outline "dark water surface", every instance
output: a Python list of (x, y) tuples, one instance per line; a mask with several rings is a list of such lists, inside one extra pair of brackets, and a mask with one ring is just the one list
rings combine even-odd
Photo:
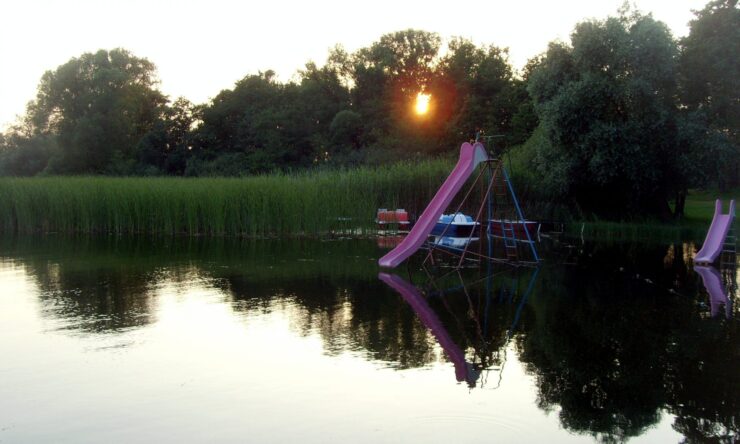
[(301, 240), (173, 239), (65, 239), (55, 237), (0, 240), (0, 442), (477, 442), (732, 442), (738, 438), (740, 403), (740, 339), (736, 265), (708, 271), (730, 289), (729, 299), (709, 294), (690, 262), (693, 244), (616, 244), (550, 240), (541, 245), (542, 267), (515, 269), (500, 265), (444, 275), (445, 269), (423, 271), (413, 265), (380, 276), (376, 261), (384, 252), (375, 239)]

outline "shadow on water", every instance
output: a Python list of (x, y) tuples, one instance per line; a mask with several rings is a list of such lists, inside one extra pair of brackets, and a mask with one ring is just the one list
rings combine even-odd
[[(536, 405), (545, 412), (557, 412), (561, 425), (571, 432), (589, 434), (603, 441), (620, 441), (639, 435), (658, 422), (663, 411), (675, 415), (673, 427), (690, 441), (730, 442), (738, 437), (740, 402), (740, 337), (736, 289), (727, 287), (726, 273), (692, 268), (693, 244), (592, 243), (566, 239), (543, 245), (545, 261), (541, 268), (478, 274), (474, 271), (432, 279), (422, 270), (410, 267), (404, 277), (382, 273), (378, 280), (377, 258), (382, 254), (374, 239), (305, 240), (181, 239), (122, 239), (13, 238), (0, 240), (2, 266), (22, 267), (38, 288), (39, 314), (64, 332), (114, 334), (155, 324), (163, 291), (185, 295), (193, 287), (206, 289), (230, 306), (234, 316), (245, 317), (274, 312), (287, 313), (292, 329), (303, 335), (319, 335), (325, 354), (336, 355), (350, 351), (392, 369), (425, 367), (439, 362), (438, 343), (453, 366), (456, 380), (472, 387), (494, 388), (506, 382), (506, 353), (515, 353), (536, 385)], [(714, 290), (718, 274), (724, 291), (722, 302)]]

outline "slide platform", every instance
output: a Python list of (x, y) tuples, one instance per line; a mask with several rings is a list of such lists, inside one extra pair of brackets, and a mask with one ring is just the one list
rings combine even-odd
[(394, 268), (414, 253), (424, 244), (439, 218), (480, 162), (488, 160), (488, 156), (483, 145), (477, 142), (473, 145), (466, 142), (460, 147), (460, 157), (457, 164), (423, 212), (409, 233), (399, 245), (381, 258), (379, 262), (380, 267)]
[(731, 199), (728, 214), (722, 214), (722, 202), (718, 199), (715, 204), (715, 213), (704, 243), (701, 249), (694, 258), (694, 263), (713, 263), (717, 258), (721, 252), (726, 237), (733, 220), (735, 208), (735, 201)]

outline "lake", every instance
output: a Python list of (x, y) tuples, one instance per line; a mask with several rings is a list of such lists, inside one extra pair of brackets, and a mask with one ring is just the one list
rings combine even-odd
[[(493, 264), (451, 272), (446, 268), (420, 269), (418, 260), (390, 272), (378, 269), (377, 262), (392, 239), (252, 240), (233, 238), (70, 238), (51, 236), (0, 239), (0, 442), (108, 443), (115, 442), (611, 442), (735, 441), (738, 436), (740, 404), (740, 334), (737, 301), (737, 265), (696, 272), (689, 261), (695, 248), (691, 243), (609, 243), (563, 238), (545, 239), (540, 245), (541, 266), (534, 268)], [(703, 280), (719, 279), (726, 291), (723, 295), (709, 294)]]

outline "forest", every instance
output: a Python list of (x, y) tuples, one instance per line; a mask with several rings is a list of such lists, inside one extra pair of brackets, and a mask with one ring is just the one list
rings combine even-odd
[[(536, 198), (566, 204), (608, 219), (628, 216), (681, 217), (688, 189), (711, 187), (734, 188), (740, 183), (738, 132), (740, 119), (740, 12), (736, 0), (713, 0), (694, 15), (687, 37), (676, 39), (661, 21), (627, 7), (606, 19), (584, 21), (575, 26), (569, 42), (552, 41), (544, 53), (534, 56), (520, 72), (510, 65), (506, 48), (477, 45), (463, 38), (444, 39), (434, 32), (410, 29), (384, 35), (371, 45), (350, 53), (339, 44), (331, 49), (323, 66), (309, 61), (291, 82), (279, 82), (273, 70), (249, 74), (202, 105), (161, 93), (155, 64), (122, 48), (85, 53), (44, 74), (24, 115), (0, 136), (0, 176), (106, 175), (111, 176), (251, 176), (277, 173), (281, 175), (312, 170), (366, 168), (406, 161), (456, 156), (459, 144), (482, 133), (498, 152), (510, 157)], [(427, 113), (416, 113), (413, 105), (421, 93), (430, 100)]]

